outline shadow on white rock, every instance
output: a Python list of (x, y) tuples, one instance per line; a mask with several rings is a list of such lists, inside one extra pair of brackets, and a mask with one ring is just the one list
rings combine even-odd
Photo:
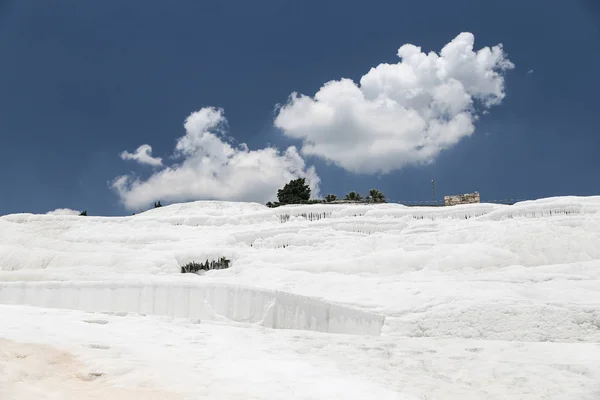
[(243, 286), (209, 283), (159, 283), (145, 284), (134, 282), (130, 283), (122, 282), (118, 284), (107, 282), (49, 282), (0, 282), (0, 304), (26, 305), (50, 308), (71, 309), (93, 312), (133, 312), (142, 314), (213, 320), (224, 320), (261, 325), (267, 328), (308, 330), (330, 333), (369, 335), (380, 336), (385, 317), (380, 315), (309, 297), (278, 291), (261, 289)]

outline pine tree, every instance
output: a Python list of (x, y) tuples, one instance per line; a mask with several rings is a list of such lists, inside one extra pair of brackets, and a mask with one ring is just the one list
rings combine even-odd
[(308, 201), (310, 199), (311, 191), (310, 187), (306, 183), (304, 178), (297, 178), (299, 179), (292, 180), (288, 183), (281, 189), (278, 190), (277, 195), (280, 204), (301, 204)]

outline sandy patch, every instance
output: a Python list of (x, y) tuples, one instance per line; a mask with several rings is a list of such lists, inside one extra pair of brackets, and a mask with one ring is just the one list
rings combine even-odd
[(100, 371), (91, 370), (71, 354), (54, 347), (45, 345), (16, 342), (0, 338), (0, 399), (4, 400), (55, 399), (59, 400), (74, 399), (143, 399), (148, 400), (169, 399), (182, 399), (183, 396), (158, 390), (143, 388), (124, 388), (112, 386), (110, 382), (110, 377)]

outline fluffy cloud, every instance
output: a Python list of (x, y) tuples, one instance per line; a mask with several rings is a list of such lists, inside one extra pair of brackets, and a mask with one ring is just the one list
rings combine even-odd
[(143, 164), (154, 166), (162, 166), (162, 158), (152, 157), (152, 146), (145, 144), (140, 146), (136, 149), (135, 153), (131, 153), (124, 151), (119, 155), (124, 160), (133, 160)]
[(284, 153), (272, 147), (255, 150), (249, 150), (246, 144), (235, 146), (231, 144), (232, 139), (227, 136), (227, 122), (221, 109), (207, 107), (191, 114), (185, 121), (185, 135), (177, 139), (174, 156), (180, 158), (181, 162), (156, 171), (145, 181), (130, 175), (119, 176), (113, 180), (112, 186), (117, 192), (125, 206), (130, 209), (139, 209), (147, 206), (157, 200), (173, 202), (205, 199), (266, 202), (275, 199), (277, 190), (290, 180), (302, 177), (306, 178), (313, 191), (313, 195), (318, 195), (319, 178), (314, 168), (307, 166), (295, 147), (289, 147)]
[(347, 78), (326, 83), (313, 97), (292, 93), (288, 102), (279, 109), (274, 123), (289, 137), (303, 140), (302, 153), (323, 158), (355, 173), (386, 173), (409, 164), (431, 163), (442, 150), (451, 147), (474, 132), (474, 123), (477, 118), (477, 108), (485, 110), (500, 103), (504, 97), (504, 80), (502, 72), (515, 67), (505, 56), (502, 45), (473, 50), (474, 36), (470, 33), (461, 33), (443, 48), (439, 54), (422, 52), (420, 47), (409, 44), (403, 45), (398, 51), (399, 62), (395, 64), (379, 64), (362, 77), (359, 85)]
[(58, 209), (45, 213), (48, 215), (80, 215), (81, 211), (65, 208), (60, 208), (62, 209)]

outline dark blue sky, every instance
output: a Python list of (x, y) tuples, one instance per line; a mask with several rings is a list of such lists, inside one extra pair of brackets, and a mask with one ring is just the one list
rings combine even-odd
[(138, 167), (119, 159), (119, 153), (149, 142), (158, 157), (171, 154), (176, 139), (183, 134), (183, 120), (192, 112), (209, 105), (224, 108), (232, 137), (254, 149), (270, 144), (282, 148), (301, 143), (284, 137), (273, 125), (274, 104), (285, 102), (292, 91), (313, 95), (328, 80), (345, 77), (357, 80), (372, 67), (384, 62), (397, 63), (396, 51), (402, 44), (410, 43), (435, 52), (462, 31), (474, 33), (477, 48), (501, 44), (516, 68), (506, 73), (506, 99), (477, 122), (475, 134), (442, 153), (433, 165), (408, 167), (382, 176), (356, 175), (309, 157), (321, 178), (321, 192), (342, 194), (351, 190), (364, 191), (376, 186), (394, 200), (430, 200), (430, 179), (436, 179), (438, 196), (479, 190), (483, 200), (508, 198), (526, 199), (560, 195), (591, 195), (600, 193), (600, 133), (597, 120), (600, 88), (600, 2), (549, 0), (487, 2), (479, 0), (431, 1), (370, 0), (366, 1), (184, 1), (53, 1), (16, 0), (0, 2), (0, 214), (20, 212), (44, 212), (58, 208), (87, 209), (90, 215), (128, 214), (108, 184), (114, 178)]

